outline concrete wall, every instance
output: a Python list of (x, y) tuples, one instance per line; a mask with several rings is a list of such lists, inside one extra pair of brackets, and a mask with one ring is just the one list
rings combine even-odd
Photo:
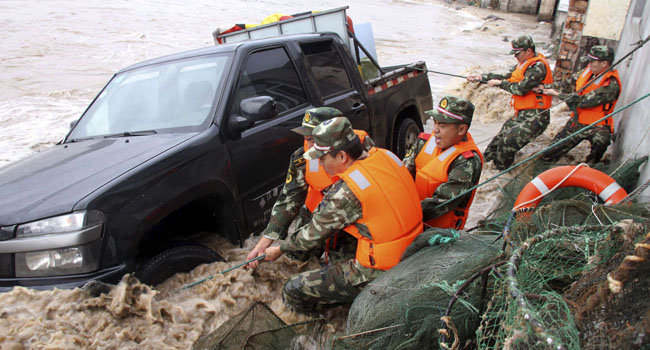
[[(614, 145), (614, 160), (623, 161), (630, 155), (638, 157), (650, 155), (650, 97), (621, 112), (614, 116), (618, 138)], [(631, 57), (617, 66), (623, 85), (622, 93), (616, 106), (617, 110), (638, 98), (650, 92), (650, 79), (648, 74), (650, 63), (650, 43), (646, 43), (644, 47), (636, 51)], [(650, 5), (644, 0), (632, 0), (619, 43), (616, 50), (616, 60), (622, 57), (634, 48), (633, 44), (650, 36), (650, 30)], [(647, 162), (641, 168), (641, 179), (638, 183), (642, 184), (650, 178), (650, 166)], [(646, 198), (650, 196), (650, 187), (640, 194)]]
[(588, 8), (583, 31), (583, 35), (605, 39), (614, 40), (619, 40), (626, 18), (631, 0), (590, 0)]
[(553, 20), (553, 15), (555, 11), (556, 5), (556, 0), (541, 0), (539, 7), (538, 18), (537, 16), (538, 21), (544, 21), (549, 22)]
[(511, 12), (522, 13), (535, 14), (537, 13), (539, 4), (541, 0), (500, 0), (499, 5), (499, 9), (504, 11)]

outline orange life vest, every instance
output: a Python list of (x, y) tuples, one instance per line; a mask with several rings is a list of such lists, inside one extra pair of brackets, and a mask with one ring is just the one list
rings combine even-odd
[[(589, 108), (577, 108), (578, 114), (578, 123), (587, 125), (596, 121), (611, 113), (617, 103), (617, 99), (613, 102)], [(585, 89), (578, 94), (583, 96), (592, 91), (609, 84), (609, 79), (612, 77), (616, 79), (620, 87), (622, 87), (617, 70), (611, 70), (600, 77), (596, 79), (596, 81), (585, 88)], [(593, 77), (593, 73), (587, 66), (576, 82), (576, 91), (578, 91), (587, 84), (589, 80)], [(596, 125), (609, 125), (611, 132), (615, 131), (612, 118), (610, 117)]]
[[(338, 180), (338, 176), (331, 177), (326, 173), (322, 165), (320, 165), (319, 159), (313, 159), (311, 160), (307, 160), (305, 177), (308, 185), (308, 189), (307, 196), (305, 200), (305, 204), (309, 211), (313, 213), (313, 212), (321, 201), (323, 197), (322, 191)], [(364, 131), (355, 129), (354, 133), (359, 137), (362, 144), (368, 134)], [(307, 151), (307, 143), (305, 140), (304, 145), (304, 150)]]
[[(344, 230), (357, 238), (356, 260), (365, 267), (384, 270), (389, 269), (398, 264), (403, 253), (410, 244), (423, 230), (421, 205), (411, 175), (399, 158), (390, 151), (375, 147), (370, 150), (367, 158), (355, 162), (338, 176), (348, 185), (360, 202), (363, 210), (363, 217), (354, 225), (348, 226)], [(364, 224), (372, 235), (372, 240), (360, 234), (356, 224)]]
[[(473, 157), (475, 152), (479, 155), (483, 164), (483, 156), (479, 150), (470, 134), (468, 132), (467, 140), (450, 147), (443, 151), (436, 146), (433, 138), (429, 139), (415, 160), (416, 170), (415, 182), (420, 200), (431, 197), (440, 185), (448, 181), (448, 170), (451, 164), (457, 157), (462, 155), (467, 158)], [(473, 200), (476, 190), (471, 192), (469, 202), (463, 207), (456, 208), (434, 219), (428, 221), (427, 224), (434, 227), (463, 229), (468, 213), (469, 208)]]
[[(515, 110), (536, 109), (547, 109), (551, 107), (552, 99), (551, 95), (537, 94), (532, 91), (530, 91), (522, 96), (516, 95), (512, 95), (512, 99), (511, 103)], [(524, 74), (529, 66), (534, 63), (540, 61), (546, 66), (546, 75), (542, 83), (545, 84), (549, 84), (553, 83), (553, 79), (551, 69), (549, 64), (545, 57), (540, 52), (537, 56), (530, 58), (523, 63), (518, 65), (514, 72), (512, 72), (511, 76), (512, 77), (506, 80), (512, 83), (517, 83), (524, 79)]]

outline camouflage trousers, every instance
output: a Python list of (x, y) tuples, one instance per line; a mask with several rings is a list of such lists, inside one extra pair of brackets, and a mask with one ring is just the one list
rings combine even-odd
[[(600, 125), (590, 128), (566, 140), (560, 145), (545, 152), (542, 159), (549, 162), (555, 161), (568, 152), (584, 140), (588, 140), (591, 144), (591, 150), (585, 162), (592, 163), (597, 163), (601, 159), (611, 142), (611, 130), (609, 126)], [(577, 123), (570, 119), (559, 133), (553, 138), (553, 143), (565, 138), (584, 127), (585, 125)]]
[(367, 283), (378, 277), (384, 271), (363, 267), (354, 259), (355, 251), (350, 249), (353, 245), (356, 251), (356, 239), (346, 233), (342, 232), (338, 234), (348, 236), (354, 241), (352, 245), (347, 242), (334, 251), (330, 252), (327, 265), (319, 269), (303, 272), (293, 277), (286, 282), (283, 289), (283, 299), (285, 303), (296, 311), (305, 312), (320, 311), (325, 307), (336, 306), (351, 303)]
[(550, 119), (550, 111), (541, 109), (530, 109), (517, 111), (515, 116), (505, 122), (498, 134), (494, 137), (484, 153), (485, 161), (493, 161), (497, 169), (504, 170), (512, 165), (517, 151), (518, 151), (545, 131)]

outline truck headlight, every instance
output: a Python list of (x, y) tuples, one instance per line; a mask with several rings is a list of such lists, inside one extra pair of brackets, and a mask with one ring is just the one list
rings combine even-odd
[(96, 241), (89, 244), (79, 246), (48, 250), (17, 253), (15, 255), (15, 269), (17, 277), (39, 277), (78, 274), (94, 271), (98, 268), (99, 246), (100, 241)]
[(101, 212), (93, 210), (81, 211), (59, 216), (44, 219), (24, 224), (18, 226), (16, 233), (16, 237), (26, 237), (39, 235), (59, 233), (77, 231), (85, 227), (95, 225), (103, 222), (103, 216)]

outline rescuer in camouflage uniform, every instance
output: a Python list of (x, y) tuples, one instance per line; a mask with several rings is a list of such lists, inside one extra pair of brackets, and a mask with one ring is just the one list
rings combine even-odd
[[(614, 59), (614, 50), (606, 46), (597, 45), (592, 47), (585, 59), (589, 61), (588, 67), (574, 74), (572, 78), (552, 85), (544, 86), (544, 94), (556, 96), (567, 103), (575, 115), (567, 121), (563, 129), (554, 137), (552, 144), (565, 138), (584, 127), (585, 125), (578, 122), (577, 116), (578, 108), (590, 108), (600, 106), (604, 107), (612, 104), (618, 99), (621, 89), (618, 81), (610, 77), (599, 87), (583, 95), (577, 95), (576, 90), (576, 83), (579, 78), (587, 69), (591, 70), (596, 78), (593, 84), (599, 84), (598, 77), (602, 76), (612, 63)], [(553, 162), (568, 152), (584, 140), (588, 140), (591, 144), (591, 150), (586, 160), (589, 163), (597, 163), (602, 157), (611, 142), (612, 134), (611, 128), (606, 125), (598, 125), (584, 131), (545, 153), (542, 159), (549, 162)]]
[[(301, 273), (287, 281), (283, 290), (283, 299), (287, 305), (300, 312), (319, 310), (324, 306), (334, 306), (352, 302), (366, 284), (380, 275), (385, 271), (362, 266), (355, 258), (355, 250), (348, 250), (347, 256), (341, 256), (320, 269)], [(312, 251), (322, 246), (326, 240), (334, 237), (338, 234), (340, 238), (351, 235), (341, 230), (346, 227), (355, 223), (363, 217), (363, 210), (360, 202), (349, 186), (343, 180), (339, 180), (325, 190), (323, 199), (311, 217), (311, 221), (286, 238), (279, 247), (275, 246), (266, 248), (266, 261), (274, 261), (283, 254), (293, 254)], [(315, 142), (320, 145), (328, 145), (334, 148), (333, 154), (342, 150), (348, 154), (360, 153), (361, 155), (354, 161), (366, 158), (368, 154), (363, 148), (355, 135), (347, 118), (335, 118), (331, 123), (318, 125), (314, 130)], [(321, 158), (324, 154), (313, 147), (304, 155), (312, 159)], [(364, 225), (357, 224), (360, 234), (370, 238), (369, 229)]]
[[(550, 121), (550, 113), (548, 109), (523, 109), (515, 112), (515, 115), (506, 121), (499, 132), (487, 147), (484, 153), (486, 162), (493, 161), (497, 169), (504, 170), (512, 165), (517, 151), (518, 151), (545, 131)], [(487, 81), (488, 86), (496, 86), (514, 95), (522, 96), (531, 91), (541, 93), (538, 87), (544, 80), (547, 74), (547, 68), (543, 62), (539, 61), (530, 65), (525, 72), (523, 80), (516, 83), (507, 81), (518, 66), (513, 67), (510, 73), (504, 74), (497, 74), (491, 73), (479, 75), (470, 75), (467, 79), (472, 82)], [(520, 64), (523, 58), (536, 55), (534, 42), (529, 35), (518, 37), (511, 42), (512, 48), (510, 54), (514, 54)]]
[[(305, 177), (306, 167), (306, 162), (303, 156), (305, 150), (302, 146), (293, 152), (291, 156), (285, 184), (272, 209), (270, 219), (260, 239), (254, 248), (247, 256), (247, 260), (254, 258), (260, 254), (275, 241), (286, 238), (290, 224), (296, 219), (296, 227), (300, 227), (309, 222), (312, 214), (304, 205), (307, 194), (308, 184)], [(311, 134), (313, 129), (323, 121), (343, 115), (338, 109), (328, 107), (317, 107), (306, 110), (301, 126), (291, 130), (302, 135), (311, 147), (313, 142)], [(314, 255), (320, 257), (324, 247), (319, 247), (313, 251), (300, 255), (295, 255), (291, 257), (300, 260), (305, 260)], [(374, 141), (367, 135), (363, 142), (364, 149), (368, 150), (375, 146)], [(341, 241), (337, 240), (337, 244), (342, 249), (347, 246), (348, 241), (355, 243), (353, 238), (343, 237)], [(248, 267), (255, 268), (260, 264), (256, 261), (249, 264)], [(340, 250), (332, 249), (332, 255), (340, 254)]]
[[(443, 206), (438, 206), (454, 197), (478, 184), (482, 169), (482, 163), (479, 154), (474, 151), (475, 157), (457, 157), (448, 168), (448, 180), (437, 187), (433, 195), (421, 201), (424, 222), (434, 219), (456, 208), (465, 206), (470, 198), (471, 192)], [(444, 96), (441, 102), (446, 100), (445, 109), (465, 118), (460, 121), (440, 113), (435, 113), (434, 110), (424, 111), (427, 115), (432, 116), (438, 123), (451, 124), (465, 124), (469, 130), (473, 116), (474, 105), (466, 99), (454, 96)], [(408, 150), (403, 162), (414, 177), (416, 171), (415, 160), (422, 150), (429, 137), (435, 137), (435, 127), (432, 135), (421, 133), (417, 142)], [(467, 140), (466, 134), (462, 142)]]

